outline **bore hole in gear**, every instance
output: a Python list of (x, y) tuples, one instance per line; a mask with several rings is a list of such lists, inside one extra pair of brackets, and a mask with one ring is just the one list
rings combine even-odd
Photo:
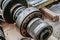
[(42, 38), (45, 39), (49, 36), (49, 32), (46, 32), (43, 36)]

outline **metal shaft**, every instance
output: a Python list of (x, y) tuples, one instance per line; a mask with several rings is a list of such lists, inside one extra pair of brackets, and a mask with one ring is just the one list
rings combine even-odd
[[(41, 19), (43, 14), (40, 12), (41, 11), (34, 7), (29, 7), (29, 8), (27, 8), (24, 6), (22, 4), (15, 0), (13, 1), (12, 0), (8, 0), (6, 1), (5, 0), (2, 3), (3, 14), (6, 21), (10, 23), (14, 23), (15, 22), (17, 26), (20, 29), (20, 32), (22, 36), (24, 36), (24, 37), (31, 37), (31, 38), (34, 38), (35, 40), (44, 40), (44, 39), (46, 40), (46, 39), (48, 39), (50, 35), (52, 34), (53, 30), (52, 26), (42, 20)], [(12, 3), (14, 3), (12, 4)], [(5, 2), (4, 2), (5, 1)], [(16, 2), (15, 2), (16, 1)]]

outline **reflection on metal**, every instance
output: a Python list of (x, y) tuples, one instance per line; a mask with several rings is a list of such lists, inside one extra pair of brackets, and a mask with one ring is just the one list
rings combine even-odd
[(4, 32), (2, 27), (3, 19), (1, 15), (0, 16), (0, 40), (5, 40), (5, 37)]
[[(6, 21), (10, 23), (12, 23), (16, 22), (17, 27), (20, 29), (20, 32), (22, 36), (26, 37), (30, 37), (35, 39), (36, 40), (41, 40), (48, 39), (52, 33), (53, 31), (53, 30), (52, 26), (45, 22), (41, 19), (42, 17), (42, 12), (41, 14), (40, 10), (36, 9), (38, 8), (32, 7), (26, 8), (25, 6), (21, 6), (23, 5), (19, 3), (20, 2), (15, 0), (11, 1), (13, 0), (7, 0), (9, 1), (5, 0), (2, 2), (2, 6), (1, 6), (3, 10), (3, 14)], [(13, 3), (13, 4), (12, 5), (12, 3)]]
[(47, 23), (43, 21), (39, 18), (37, 18), (33, 19), (28, 25), (27, 28), (27, 32), (36, 40), (47, 40), (53, 31), (51, 30), (53, 30), (52, 27), (53, 26), (51, 26)]
[(0, 26), (0, 40), (5, 40), (5, 36), (1, 25)]

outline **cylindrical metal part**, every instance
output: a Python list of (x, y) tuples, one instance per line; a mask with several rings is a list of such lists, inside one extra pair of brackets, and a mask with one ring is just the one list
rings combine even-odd
[[(20, 3), (27, 7), (27, 3), (26, 0), (21, 1), (21, 0), (0, 0), (0, 4), (2, 8), (2, 6), (5, 5), (4, 7), (10, 3), (12, 3), (11, 5), (15, 3)], [(13, 2), (13, 3), (12, 3)]]
[[(26, 22), (36, 17), (37, 17), (41, 18), (42, 16), (42, 15), (39, 10), (33, 7), (29, 7), (31, 8), (25, 8), (27, 9), (23, 10), (24, 11), (20, 13), (18, 17), (18, 14), (17, 17), (16, 22), (18, 26), (20, 26), (24, 20), (24, 22)], [(18, 13), (15, 13), (17, 14), (21, 11), (20, 9)], [(16, 18), (16, 15), (15, 16)]]
[[(24, 0), (22, 2), (21, 0), (2, 0), (2, 2), (1, 2), (1, 7), (3, 9), (3, 15), (5, 19), (8, 23), (14, 23), (14, 21), (12, 15), (14, 15), (10, 12), (12, 7), (15, 6), (18, 3), (19, 4), (19, 3), (22, 3), (20, 5), (22, 4), (27, 7), (27, 2)], [(19, 5), (17, 7), (19, 7)], [(24, 3), (24, 4), (23, 3)], [(15, 8), (16, 8), (16, 7)], [(7, 10), (8, 10), (8, 11)], [(8, 16), (7, 16), (8, 15)]]
[(22, 12), (26, 9), (26, 7), (19, 5), (21, 6), (16, 8), (11, 12), (15, 13), (13, 15), (13, 20), (15, 20), (16, 21), (18, 17), (21, 13)]
[[(16, 14), (19, 14), (19, 15), (17, 15), (16, 23), (19, 29), (20, 28), (20, 31), (23, 36), (26, 36), (27, 35), (27, 32), (26, 32), (27, 31), (26, 29), (28, 24), (33, 18), (36, 18), (36, 17), (41, 18), (42, 17), (42, 15), (38, 9), (34, 8), (34, 7), (26, 8), (25, 10), (23, 10), (23, 12), (20, 13), (20, 9), (19, 12), (17, 12)], [(24, 34), (24, 32), (26, 33)], [(20, 13), (20, 14), (19, 13)], [(15, 16), (16, 17), (16, 16)], [(24, 31), (25, 30), (25, 31)], [(24, 31), (24, 32), (23, 31)]]
[[(47, 23), (40, 19), (41, 17), (42, 19), (42, 13), (40, 12), (41, 11), (34, 7), (25, 8), (27, 7), (21, 5), (18, 1), (12, 0), (14, 1), (10, 0), (4, 0), (2, 4), (3, 14), (6, 21), (12, 23), (16, 22), (17, 27), (20, 29), (20, 32), (22, 36), (26, 37), (30, 37), (36, 39), (34, 40), (39, 40), (46, 39), (52, 34), (53, 28)], [(32, 20), (32, 24), (31, 22)], [(35, 24), (36, 24), (36, 25), (35, 26)], [(30, 26), (29, 27), (29, 25), (30, 25)], [(31, 33), (31, 34), (30, 35), (30, 33)], [(34, 35), (33, 36), (33, 34), (34, 34)], [(45, 38), (45, 36), (46, 36), (46, 37)]]
[(3, 19), (1, 15), (0, 16), (0, 40), (5, 40), (5, 37), (2, 25), (3, 21)]
[(35, 18), (28, 24), (27, 28), (27, 32), (36, 40), (45, 40), (49, 38), (50, 35), (51, 37), (51, 35), (53, 31), (52, 31), (53, 29), (51, 28), (53, 27), (48, 24), (49, 23), (44, 22), (39, 18)]
[(59, 16), (55, 14), (55, 13), (44, 7), (39, 9), (41, 10), (39, 11), (42, 11), (43, 15), (54, 22), (58, 21), (59, 20)]
[[(13, 17), (14, 19), (16, 18), (16, 23), (19, 29), (20, 28), (20, 31), (23, 36), (25, 36), (25, 37), (30, 37), (30, 36), (36, 40), (43, 40), (43, 39), (48, 39), (49, 37), (52, 34), (53, 31), (52, 31), (53, 29), (52, 26), (50, 26), (49, 24), (41, 20), (40, 17), (42, 17), (42, 15), (41, 12), (38, 9), (31, 7), (30, 8), (26, 8), (22, 6), (22, 7), (20, 7), (15, 10), (14, 14), (15, 16)], [(29, 22), (32, 21), (32, 23)], [(34, 21), (33, 19), (35, 19)], [(34, 22), (35, 24), (33, 24)], [(29, 24), (30, 26), (28, 26)], [(20, 9), (20, 8), (22, 8)], [(32, 27), (30, 28), (30, 27)], [(30, 33), (32, 33), (30, 34)], [(34, 35), (34, 34), (36, 34)], [(21, 9), (22, 9), (22, 10)], [(24, 10), (23, 10), (24, 9)], [(18, 11), (17, 11), (18, 10)], [(18, 15), (17, 15), (18, 14)], [(15, 18), (14, 18), (15, 17)], [(33, 21), (32, 20), (33, 20)], [(38, 22), (37, 21), (38, 21)], [(35, 22), (36, 22), (36, 23)], [(38, 29), (39, 28), (39, 29)], [(37, 29), (38, 29), (38, 30)], [(37, 30), (37, 31), (36, 31)], [(34, 31), (34, 32), (33, 31)], [(39, 36), (38, 36), (39, 35)]]

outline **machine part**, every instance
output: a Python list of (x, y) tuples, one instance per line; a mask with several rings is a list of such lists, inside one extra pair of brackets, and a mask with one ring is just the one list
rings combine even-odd
[[(20, 10), (16, 14), (19, 14), (19, 15), (17, 15), (16, 24), (17, 24), (17, 26), (20, 28), (20, 31), (23, 36), (26, 36), (26, 35), (28, 36), (26, 31), (28, 30), (26, 30), (28, 23), (34, 18), (38, 17), (38, 18), (41, 18), (42, 17), (42, 15), (39, 10), (33, 7), (27, 8), (23, 12), (20, 13)], [(25, 31), (26, 33), (24, 33)], [(15, 16), (16, 17), (16, 15)], [(20, 14), (19, 14), (20, 13)]]
[(3, 18), (1, 14), (0, 16), (0, 24), (4, 23), (3, 22)]
[(40, 8), (40, 12), (41, 10), (43, 14), (44, 12), (44, 16), (48, 18), (54, 22), (58, 21), (59, 20), (59, 16), (55, 14), (55, 13), (44, 7), (45, 8)]
[[(18, 3), (25, 3), (22, 5), (27, 6), (27, 4), (25, 0), (22, 1), (24, 2), (22, 2), (19, 0), (2, 0), (1, 5), (2, 10), (3, 8), (3, 13), (5, 20), (9, 23), (14, 23), (12, 16), (10, 13), (11, 13), (10, 10), (12, 7), (13, 6)], [(18, 5), (17, 5), (18, 7), (20, 6)], [(7, 12), (7, 10), (8, 10), (8, 11)], [(7, 17), (7, 15), (8, 15), (8, 16)]]
[[(22, 12), (20, 12), (21, 10), (18, 11), (19, 12), (15, 11), (14, 15), (15, 15), (16, 18), (16, 23), (19, 29), (20, 28), (20, 32), (24, 37), (31, 37), (34, 38), (35, 40), (40, 40), (40, 38), (43, 39), (42, 37), (46, 36), (46, 39), (48, 39), (49, 37), (52, 34), (53, 31), (52, 31), (53, 29), (52, 29), (52, 26), (49, 25), (49, 24), (42, 21), (42, 20), (40, 20), (41, 17), (42, 17), (42, 15), (41, 12), (37, 9), (32, 7), (28, 8), (24, 10)], [(36, 22), (36, 20), (35, 21), (31, 23), (31, 25), (34, 25), (34, 28), (33, 28), (33, 26), (29, 26), (32, 27), (32, 29), (31, 28), (28, 28), (28, 25), (29, 25), (30, 21), (32, 21), (34, 18), (36, 19), (36, 18), (39, 19), (40, 21), (36, 23), (37, 25), (35, 25), (33, 23)], [(34, 33), (33, 33), (33, 29), (35, 29), (36, 28), (37, 31), (36, 32), (40, 31), (39, 33), (36, 34), (36, 35), (33, 35)], [(40, 27), (40, 26), (38, 26), (39, 24), (44, 26), (41, 27), (39, 30), (37, 30), (38, 27)], [(30, 35), (30, 30), (29, 29), (31, 29), (31, 31), (32, 31)], [(40, 35), (38, 39), (38, 35)], [(18, 14), (17, 16), (16, 14)], [(42, 35), (40, 35), (41, 33)], [(48, 35), (46, 36), (46, 34)], [(21, 7), (21, 8), (24, 9)], [(16, 9), (17, 10), (18, 8)], [(38, 23), (41, 22), (41, 23)], [(40, 30), (40, 29), (42, 29)], [(19, 7), (20, 8), (20, 7)], [(14, 17), (13, 17), (14, 18)], [(45, 27), (46, 26), (46, 27)], [(36, 28), (37, 27), (37, 28)], [(29, 31), (28, 31), (29, 30)], [(35, 31), (34, 31), (35, 32)], [(32, 34), (33, 33), (33, 34)], [(32, 35), (31, 34), (32, 34)]]
[(1, 25), (0, 26), (0, 40), (5, 40), (5, 36)]
[(31, 21), (30, 21), (27, 27), (27, 32), (36, 40), (46, 40), (50, 37), (48, 36), (51, 36), (52, 31), (53, 33), (52, 29), (53, 31), (52, 26), (51, 27), (48, 23), (44, 22), (39, 18), (35, 18)]
[(3, 19), (1, 15), (0, 16), (0, 40), (6, 40), (5, 37), (4, 32), (2, 27)]
[[(1, 3), (1, 7), (3, 9), (3, 14), (5, 19), (8, 23), (14, 23), (14, 21), (12, 17), (13, 13), (11, 13), (11, 10), (15, 10), (15, 8), (19, 7), (19, 6), (23, 6), (21, 5), (22, 4), (27, 7), (27, 2), (30, 2), (31, 1), (32, 2), (31, 0), (29, 1), (28, 0), (23, 0), (22, 2), (21, 0), (16, 0), (16, 1), (15, 0), (2, 0), (0, 3)], [(41, 0), (38, 0), (39, 1), (33, 0), (33, 3), (36, 3), (36, 5), (35, 6), (38, 6), (40, 4), (40, 1), (43, 3), (44, 3), (49, 0), (41, 1)], [(51, 0), (51, 2), (54, 2)], [(18, 4), (21, 3), (20, 5)], [(40, 8), (39, 6), (38, 8)], [(50, 1), (49, 1), (50, 2)], [(36, 2), (37, 2), (37, 3)], [(8, 10), (8, 11), (7, 10)], [(12, 15), (11, 15), (12, 14)], [(7, 16), (8, 15), (8, 16)]]
[[(43, 20), (39, 19), (42, 18), (42, 13), (40, 12), (41, 11), (34, 7), (29, 7), (29, 8), (26, 8), (25, 6), (22, 6), (20, 3), (15, 2), (15, 1), (11, 2), (11, 0), (8, 1), (5, 3), (4, 2), (2, 3), (2, 8), (4, 10), (3, 12), (4, 12), (3, 14), (4, 14), (4, 17), (6, 19), (6, 21), (12, 23), (16, 22), (17, 27), (20, 29), (20, 32), (22, 36), (24, 36), (24, 37), (31, 37), (31, 38), (34, 38), (36, 40), (44, 39), (44, 38), (47, 39), (52, 34), (53, 29), (52, 26), (49, 25), (49, 24), (43, 21)], [(30, 23), (31, 21), (33, 21), (33, 23)], [(38, 32), (37, 34), (36, 32)], [(38, 19), (38, 22), (37, 22)], [(37, 30), (37, 31), (34, 30)], [(8, 3), (6, 4), (6, 3)], [(9, 13), (7, 14), (7, 13)], [(34, 22), (36, 22), (34, 23)], [(29, 26), (29, 25), (31, 25)], [(41, 25), (43, 25), (41, 26)], [(30, 27), (32, 27), (30, 28)], [(33, 35), (33, 34), (35, 34)], [(34, 20), (34, 21), (33, 21)], [(36, 24), (36, 25), (35, 25)], [(38, 29), (39, 28), (39, 29)], [(31, 32), (32, 31), (32, 32)], [(34, 32), (33, 31), (34, 31)], [(31, 33), (31, 34), (30, 33)], [(46, 37), (45, 37), (46, 36)]]
[(32, 7), (31, 6), (38, 8), (38, 9), (48, 5), (49, 4), (53, 3), (54, 2), (59, 0), (26, 0), (28, 4), (28, 7)]

